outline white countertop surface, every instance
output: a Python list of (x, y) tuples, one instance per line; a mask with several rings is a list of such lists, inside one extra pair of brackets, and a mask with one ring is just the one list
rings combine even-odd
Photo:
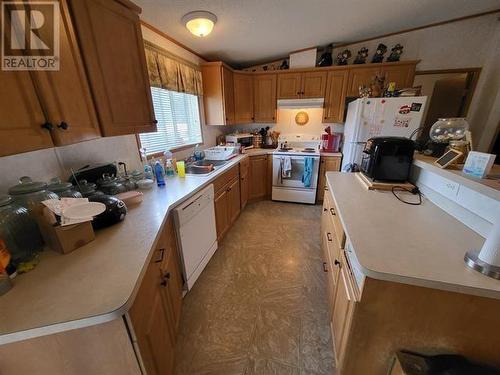
[[(353, 173), (327, 172), (327, 182), (338, 209), (338, 214), (363, 272), (366, 276), (377, 279), (398, 282), (468, 294), (500, 299), (500, 281), (485, 276), (467, 267), (463, 260), (465, 252), (474, 249), (480, 249), (484, 241), (482, 237), (442, 210), (424, 197), (422, 205), (418, 206), (407, 205), (396, 199), (390, 191), (368, 191)], [(415, 198), (410, 195), (407, 199)]]
[(92, 325), (115, 319), (127, 312), (133, 301), (154, 248), (169, 211), (187, 198), (207, 185), (219, 175), (232, 167), (247, 155), (238, 155), (226, 165), (209, 176), (194, 176), (166, 178), (166, 188), (156, 188), (144, 192), (144, 200), (141, 204), (131, 207), (124, 221), (108, 228), (97, 231), (94, 241), (68, 254), (64, 255), (48, 250), (41, 253), (41, 261), (35, 269), (14, 279), (14, 288), (0, 298), (0, 344)]

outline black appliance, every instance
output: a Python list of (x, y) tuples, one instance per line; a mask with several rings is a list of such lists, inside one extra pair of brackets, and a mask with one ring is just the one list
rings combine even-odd
[(414, 141), (403, 137), (376, 137), (368, 140), (362, 153), (364, 153), (361, 164), (361, 171), (368, 177), (374, 180), (389, 182), (406, 182), (408, 179), (415, 149)]
[(100, 214), (95, 217), (92, 221), (92, 225), (94, 229), (98, 229), (110, 226), (123, 220), (127, 213), (127, 207), (123, 201), (115, 197), (100, 193), (92, 195), (88, 198), (90, 202), (99, 202), (105, 204), (106, 210)]
[(69, 178), (69, 182), (78, 187), (77, 181), (85, 180), (90, 183), (95, 183), (105, 175), (113, 176), (117, 176), (117, 169), (115, 163), (105, 163), (101, 164), (93, 165), (88, 165), (74, 172)]

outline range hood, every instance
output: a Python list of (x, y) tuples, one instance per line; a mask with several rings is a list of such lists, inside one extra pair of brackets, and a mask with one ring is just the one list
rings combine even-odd
[(277, 100), (277, 109), (295, 109), (318, 108), (323, 108), (324, 98), (308, 98), (306, 99), (281, 99)]

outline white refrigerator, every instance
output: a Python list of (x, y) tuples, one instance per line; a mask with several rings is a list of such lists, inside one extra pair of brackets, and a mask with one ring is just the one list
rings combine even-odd
[(349, 104), (344, 130), (343, 157), (341, 170), (347, 172), (353, 170), (353, 166), (360, 166), (364, 147), (367, 140), (374, 137), (389, 136), (410, 137), (415, 130), (421, 126), (423, 113), (424, 113), (427, 97), (423, 96), (417, 97), (377, 98), (361, 98), (354, 101)]

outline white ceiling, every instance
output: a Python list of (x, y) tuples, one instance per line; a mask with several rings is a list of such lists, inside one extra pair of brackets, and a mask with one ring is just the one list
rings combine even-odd
[[(292, 51), (308, 47), (325, 45), (331, 43), (346, 43), (411, 28), (500, 8), (500, 0), (134, 0), (143, 10), (141, 18), (210, 60), (222, 60), (234, 66), (247, 66), (285, 56)], [(219, 18), (212, 34), (204, 38), (198, 38), (189, 33), (181, 22), (182, 15), (194, 10), (209, 10)]]

